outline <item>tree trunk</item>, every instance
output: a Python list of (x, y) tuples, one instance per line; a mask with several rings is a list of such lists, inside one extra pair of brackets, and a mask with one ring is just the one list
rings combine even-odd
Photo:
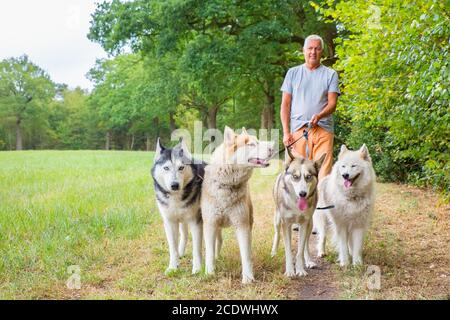
[(111, 140), (111, 134), (109, 130), (108, 132), (107, 130), (106, 135), (105, 150), (110, 150)]
[(208, 109), (208, 129), (216, 129), (217, 127), (217, 115), (219, 107), (217, 106), (215, 106)]
[(135, 136), (133, 133), (131, 137), (130, 150), (133, 150), (135, 141)]
[(176, 125), (174, 117), (174, 113), (173, 112), (169, 112), (169, 120), (170, 130), (172, 133), (175, 129), (176, 131)]
[(156, 135), (156, 137), (159, 137), (160, 132), (159, 123), (159, 119), (158, 117), (154, 117), (153, 120), (153, 124), (155, 129)]
[(261, 111), (261, 129), (267, 129), (267, 110), (265, 106)]
[(150, 137), (148, 136), (146, 136), (146, 151), (150, 151)]
[(267, 100), (267, 128), (269, 131), (275, 127), (275, 97), (271, 94), (270, 94), (266, 96)]
[(21, 123), (21, 119), (19, 118), (17, 118), (16, 123), (16, 150), (21, 151), (19, 150), (23, 150), (23, 145), (21, 129), (20, 125)]

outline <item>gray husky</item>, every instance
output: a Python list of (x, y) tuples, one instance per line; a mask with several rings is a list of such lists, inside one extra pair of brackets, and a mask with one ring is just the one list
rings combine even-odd
[[(277, 177), (273, 190), (273, 194), (275, 202), (276, 208), (274, 220), (275, 228), (275, 233), (272, 250), (272, 258), (276, 254), (279, 242), (281, 227), (283, 230), (283, 235), (285, 247), (286, 270), (284, 274), (288, 277), (301, 276), (308, 275), (304, 267), (313, 268), (315, 264), (310, 257), (308, 244), (312, 228), (312, 218), (318, 199), (317, 184), (318, 186), (318, 173), (327, 154), (323, 154), (317, 161), (308, 160), (302, 157), (294, 157), (287, 148), (287, 156), (284, 165), (284, 169)], [(300, 224), (298, 247), (296, 258), (295, 271), (291, 247), (291, 232), (293, 224)]]
[[(196, 273), (200, 271), (202, 262), (201, 256), (202, 246), (202, 221), (200, 205), (200, 200), (202, 184), (204, 173), (205, 163), (200, 161), (195, 161), (192, 157), (186, 145), (182, 139), (173, 149), (165, 148), (158, 139), (154, 162), (151, 172), (153, 179), (157, 205), (163, 219), (165, 231), (169, 247), (170, 257), (170, 261), (166, 273), (178, 268), (179, 258), (184, 255), (185, 248), (188, 236), (188, 225), (192, 234), (193, 246), (193, 262), (192, 273)], [(179, 238), (178, 249), (177, 244)]]

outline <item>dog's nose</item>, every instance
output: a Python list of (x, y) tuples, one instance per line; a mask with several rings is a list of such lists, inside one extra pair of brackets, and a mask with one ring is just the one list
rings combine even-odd
[(342, 175), (343, 178), (347, 180), (348, 178), (349, 180), (349, 175), (350, 174), (346, 173)]
[(299, 194), (300, 197), (305, 198), (307, 194), (305, 191), (301, 191)]
[(171, 189), (175, 191), (178, 190), (179, 190), (179, 183), (172, 183), (171, 185)]

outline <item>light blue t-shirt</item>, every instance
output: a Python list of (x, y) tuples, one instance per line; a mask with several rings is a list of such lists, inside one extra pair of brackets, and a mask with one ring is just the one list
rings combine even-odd
[[(308, 69), (304, 63), (302, 65), (294, 67), (288, 70), (281, 88), (281, 90), (292, 95), (291, 101), (290, 124), (290, 131), (294, 132), (309, 122), (314, 114), (319, 114), (328, 103), (328, 92), (335, 92), (340, 94), (338, 83), (338, 75), (336, 71), (323, 65), (313, 70)], [(318, 121), (318, 125), (330, 132), (334, 132), (333, 116), (330, 115)]]

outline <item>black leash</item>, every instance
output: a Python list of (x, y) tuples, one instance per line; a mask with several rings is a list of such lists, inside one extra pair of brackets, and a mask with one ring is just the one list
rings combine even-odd
[[(304, 129), (303, 134), (303, 135), (298, 138), (294, 141), (285, 147), (280, 151), (275, 154), (278, 155), (285, 151), (291, 147), (302, 138), (305, 138), (306, 141), (308, 141), (308, 132), (311, 127), (311, 125), (309, 121), (307, 124), (308, 129)], [(308, 159), (309, 157), (309, 150), (308, 143), (306, 143), (306, 153)]]
[(322, 207), (316, 207), (316, 210), (325, 210), (335, 208), (335, 206), (333, 205), (328, 205), (330, 206)]

